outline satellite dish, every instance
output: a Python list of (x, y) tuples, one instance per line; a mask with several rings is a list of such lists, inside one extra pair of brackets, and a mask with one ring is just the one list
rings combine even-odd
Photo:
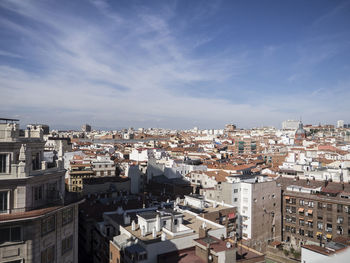
[(229, 242), (227, 242), (226, 245), (227, 248), (231, 248), (231, 243)]

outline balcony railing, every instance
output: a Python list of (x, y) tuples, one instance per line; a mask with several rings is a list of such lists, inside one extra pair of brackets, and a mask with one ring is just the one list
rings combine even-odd
[(66, 192), (64, 198), (60, 192), (58, 191), (51, 191), (50, 196), (50, 197), (44, 200), (42, 200), (42, 203), (38, 205), (32, 206), (28, 206), (16, 208), (10, 208), (4, 211), (0, 212), (0, 215), (6, 215), (20, 213), (28, 212), (52, 207), (61, 206), (67, 206), (67, 205), (81, 201), (84, 197), (79, 193), (76, 193)]

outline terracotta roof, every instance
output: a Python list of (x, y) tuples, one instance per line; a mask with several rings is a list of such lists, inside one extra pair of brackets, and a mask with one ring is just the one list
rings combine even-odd
[(226, 181), (226, 177), (230, 175), (230, 174), (226, 172), (221, 170), (216, 170), (218, 171), (208, 171), (204, 172), (208, 177), (212, 177), (214, 176), (216, 181), (219, 182), (224, 182)]

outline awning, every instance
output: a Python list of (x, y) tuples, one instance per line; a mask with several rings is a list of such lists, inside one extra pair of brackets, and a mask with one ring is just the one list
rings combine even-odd
[(304, 218), (302, 217), (300, 217), (299, 220), (304, 220)]
[(230, 213), (229, 215), (228, 213), (228, 218), (231, 219), (235, 218), (235, 213)]
[(291, 198), (289, 196), (285, 196), (285, 199), (288, 200)]
[(332, 236), (331, 234), (327, 234), (326, 236), (329, 240), (330, 238), (331, 240)]
[(311, 219), (306, 220), (309, 222), (313, 222), (313, 220)]
[(308, 214), (312, 214), (313, 212), (313, 210), (309, 209), (308, 212)]
[(298, 212), (304, 212), (304, 208), (300, 208), (299, 207)]
[(322, 235), (322, 232), (318, 232), (317, 231), (316, 236), (318, 236)]

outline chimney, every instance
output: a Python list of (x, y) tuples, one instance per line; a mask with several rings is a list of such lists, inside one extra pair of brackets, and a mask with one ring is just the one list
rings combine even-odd
[(203, 238), (207, 236), (207, 231), (205, 222), (204, 221), (202, 225), (199, 229), (199, 238)]
[(167, 240), (166, 235), (164, 232), (161, 234), (161, 241), (166, 241)]
[(161, 226), (161, 222), (159, 214), (157, 214), (156, 219), (156, 230), (157, 232), (160, 231)]
[(206, 249), (206, 257), (205, 262), (208, 263), (212, 262), (211, 258), (210, 260), (211, 255), (210, 254), (210, 244), (207, 244)]
[(152, 232), (152, 237), (155, 238), (156, 238), (157, 234), (156, 229), (157, 228), (153, 227)]
[(144, 224), (141, 228), (141, 235), (143, 238), (146, 234), (146, 230)]

